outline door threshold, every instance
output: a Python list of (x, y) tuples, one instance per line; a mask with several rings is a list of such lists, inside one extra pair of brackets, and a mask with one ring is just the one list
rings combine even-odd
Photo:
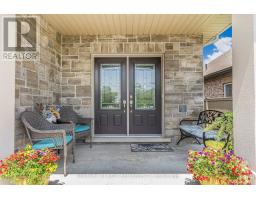
[(101, 137), (101, 138), (105, 138), (114, 137), (112, 138), (120, 137), (124, 138), (137, 137), (144, 137), (149, 138), (154, 137), (154, 138), (158, 137), (156, 138), (160, 138), (163, 136), (160, 134), (129, 134), (131, 135), (123, 134), (96, 134), (92, 137), (96, 138)]
[(121, 137), (123, 136), (107, 137), (95, 136), (91, 139), (93, 139), (93, 142), (106, 143), (139, 143), (141, 142), (146, 143), (144, 142), (151, 143), (159, 143), (163, 142), (163, 143), (167, 142), (171, 142), (171, 138), (165, 138), (158, 135), (158, 136), (145, 137), (133, 136), (129, 136)]

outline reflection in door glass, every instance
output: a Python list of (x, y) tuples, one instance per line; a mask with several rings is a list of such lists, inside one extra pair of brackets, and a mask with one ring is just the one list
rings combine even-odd
[(135, 109), (138, 110), (151, 110), (155, 109), (155, 65), (153, 64), (136, 64), (135, 67)]
[(103, 64), (101, 65), (100, 74), (100, 83), (101, 97), (101, 101), (100, 106), (101, 104), (101, 109), (120, 109), (121, 107), (121, 94), (121, 68), (120, 64)]

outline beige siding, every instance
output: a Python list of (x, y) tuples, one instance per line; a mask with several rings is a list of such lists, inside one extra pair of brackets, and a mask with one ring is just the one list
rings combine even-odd
[(229, 50), (229, 51), (225, 53), (213, 60), (209, 63), (208, 62), (207, 67), (204, 68), (204, 76), (207, 76), (214, 73), (225, 70), (226, 69), (232, 67), (232, 50)]

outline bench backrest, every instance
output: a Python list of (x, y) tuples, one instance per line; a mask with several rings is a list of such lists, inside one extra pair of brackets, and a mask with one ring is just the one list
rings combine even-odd
[(216, 118), (221, 117), (224, 113), (219, 111), (213, 110), (206, 110), (201, 112), (200, 113), (198, 119), (197, 125), (198, 123), (198, 125), (203, 124), (211, 124)]

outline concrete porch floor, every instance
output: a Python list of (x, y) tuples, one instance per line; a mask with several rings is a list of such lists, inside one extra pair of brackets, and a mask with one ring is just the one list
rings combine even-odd
[[(188, 150), (198, 150), (202, 149), (202, 146), (195, 144), (188, 144), (182, 143), (178, 146), (172, 143), (171, 146), (174, 150), (173, 152), (131, 152), (130, 143), (97, 143), (90, 149), (88, 144), (77, 144), (75, 148), (76, 162), (72, 163), (70, 158), (68, 164), (68, 172), (71, 176), (71, 174), (187, 174), (186, 167), (187, 154)], [(60, 161), (59, 166), (55, 174), (63, 174), (63, 163), (64, 162)]]

